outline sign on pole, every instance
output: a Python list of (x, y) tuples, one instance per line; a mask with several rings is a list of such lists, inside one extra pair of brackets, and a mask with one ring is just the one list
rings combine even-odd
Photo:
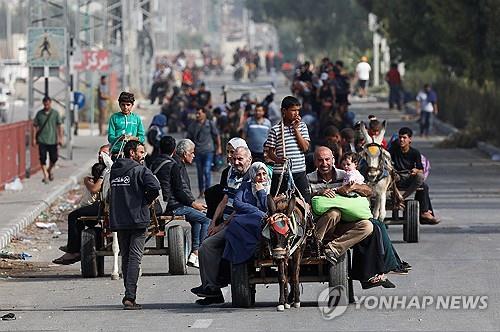
[(83, 50), (82, 53), (81, 62), (74, 65), (74, 69), (80, 72), (84, 71), (88, 71), (95, 72), (93, 71), (102, 72), (107, 72), (110, 68), (110, 52), (107, 50), (100, 50), (96, 51), (88, 50)]
[(28, 28), (27, 58), (29, 66), (34, 67), (58, 67), (66, 65), (66, 55), (67, 51), (66, 40), (66, 28), (43, 27), (41, 28)]

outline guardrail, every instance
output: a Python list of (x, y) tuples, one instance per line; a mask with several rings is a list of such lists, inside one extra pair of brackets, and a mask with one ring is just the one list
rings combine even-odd
[(32, 146), (30, 140), (30, 132), (32, 128), (32, 121), (27, 120), (10, 124), (0, 125), (0, 190), (4, 189), (5, 184), (13, 180), (16, 176), (20, 178), (28, 177), (40, 169), (37, 146)]

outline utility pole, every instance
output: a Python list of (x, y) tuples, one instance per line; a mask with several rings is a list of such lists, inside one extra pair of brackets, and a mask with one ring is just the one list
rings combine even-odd
[[(34, 39), (27, 43), (31, 48), (28, 52), (29, 73), (28, 84), (28, 97), (29, 119), (33, 119), (35, 110), (41, 107), (41, 99), (49, 94), (49, 88), (53, 82), (53, 91), (50, 95), (53, 102), (53, 107), (60, 110), (65, 120), (65, 153), (61, 156), (72, 160), (71, 127), (69, 84), (69, 73), (68, 38), (70, 29), (67, 0), (54, 0), (50, 1), (38, 0), (30, 0), (29, 6), (28, 37)], [(52, 47), (58, 49), (60, 53), (54, 60), (50, 54), (48, 60), (43, 50), (39, 51), (37, 47), (43, 40), (49, 36), (53, 39), (47, 39), (46, 48)], [(30, 176), (31, 156), (27, 148), (27, 176)], [(29, 133), (28, 145), (30, 144), (32, 133)], [(43, 89), (39, 86), (43, 77)], [(36, 52), (40, 52), (39, 57), (35, 57)]]
[(368, 13), (368, 23), (369, 29), (373, 34), (373, 86), (380, 86), (380, 49), (382, 37), (378, 32), (379, 25), (377, 21), (377, 16), (372, 13)]

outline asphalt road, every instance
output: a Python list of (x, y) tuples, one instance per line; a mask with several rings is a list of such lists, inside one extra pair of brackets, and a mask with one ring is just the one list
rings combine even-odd
[[(229, 288), (224, 289), (227, 302), (222, 306), (202, 307), (195, 304), (196, 297), (190, 293), (189, 289), (200, 284), (198, 271), (190, 268), (187, 276), (168, 276), (167, 258), (147, 256), (143, 261), (143, 275), (139, 281), (138, 300), (144, 307), (143, 311), (129, 312), (121, 310), (120, 302), (123, 295), (122, 281), (111, 281), (109, 277), (94, 279), (81, 279), (78, 265), (67, 267), (56, 267), (19, 278), (0, 279), (0, 313), (14, 312), (17, 317), (16, 321), (0, 321), (0, 331), (38, 330), (85, 331), (95, 330), (110, 331), (140, 330), (151, 331), (188, 330), (192, 328), (226, 331), (377, 331), (381, 330), (404, 331), (500, 331), (500, 292), (499, 281), (500, 227), (498, 220), (500, 209), (500, 166), (475, 149), (438, 149), (433, 145), (442, 138), (435, 136), (428, 140), (415, 138), (414, 145), (430, 159), (432, 168), (428, 181), (435, 210), (442, 220), (438, 226), (421, 226), (420, 243), (410, 244), (402, 242), (402, 226), (390, 226), (389, 233), (400, 255), (414, 267), (408, 276), (388, 275), (398, 288), (362, 290), (355, 281), (355, 295), (370, 297), (349, 306), (343, 315), (330, 320), (326, 320), (316, 305), (318, 294), (326, 288), (326, 284), (303, 284), (302, 307), (278, 313), (275, 308), (278, 297), (277, 285), (257, 286), (256, 307), (249, 309), (232, 308)], [(385, 103), (359, 103), (351, 105), (359, 119), (365, 119), (369, 113), (389, 121), (389, 134), (403, 125), (417, 126), (415, 122), (403, 122), (400, 113), (386, 110)], [(435, 305), (439, 296), (470, 296), (483, 296), (488, 308), (464, 310), (458, 303), (455, 309), (444, 309)], [(406, 296), (406, 305), (414, 295), (421, 304), (423, 297), (432, 297), (434, 304), (423, 308), (415, 305), (391, 310), (376, 306), (381, 296)], [(64, 236), (47, 245), (47, 251), (40, 255), (48, 261), (60, 254), (54, 249), (65, 242)], [(288, 90), (281, 86), (277, 92), (282, 95)], [(106, 271), (110, 273), (110, 260), (106, 260)]]

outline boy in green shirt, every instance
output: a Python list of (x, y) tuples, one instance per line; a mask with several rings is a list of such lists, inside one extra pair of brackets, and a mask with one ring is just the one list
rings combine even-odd
[(121, 112), (115, 113), (110, 117), (108, 127), (108, 140), (112, 148), (111, 152), (114, 156), (119, 153), (120, 149), (127, 141), (134, 140), (144, 143), (145, 139), (145, 131), (140, 117), (136, 114), (131, 112), (135, 101), (133, 93), (123, 92), (119, 96), (118, 100)]

